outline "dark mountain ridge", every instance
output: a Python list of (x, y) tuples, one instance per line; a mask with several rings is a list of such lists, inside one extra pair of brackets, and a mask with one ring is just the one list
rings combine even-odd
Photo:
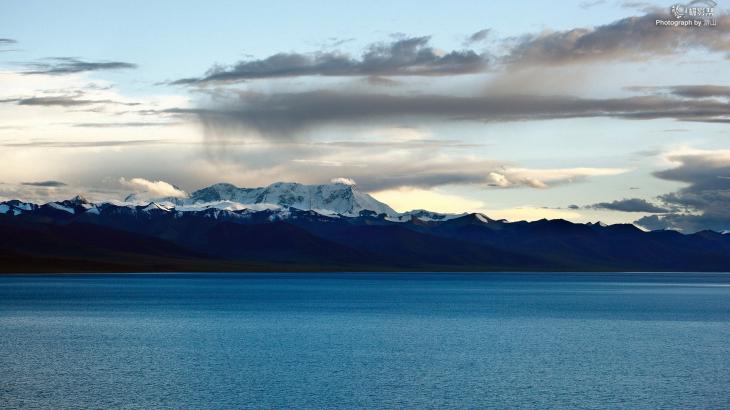
[(38, 205), (14, 201), (0, 202), (0, 272), (178, 271), (360, 271), (364, 270), (395, 271), (730, 271), (730, 235), (707, 231), (687, 235), (672, 231), (643, 231), (632, 225), (578, 224), (563, 220), (548, 220), (512, 222), (491, 219), (482, 214), (446, 215), (420, 211), (402, 217), (362, 209), (358, 215), (327, 214), (290, 207), (233, 210), (208, 207), (180, 210), (169, 204), (126, 205), (106, 203), (94, 204), (78, 197), (71, 200)]

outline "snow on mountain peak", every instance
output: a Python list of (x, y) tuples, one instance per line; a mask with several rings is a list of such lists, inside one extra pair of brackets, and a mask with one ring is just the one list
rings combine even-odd
[(345, 215), (358, 215), (361, 210), (371, 210), (378, 214), (397, 215), (396, 211), (368, 194), (359, 191), (356, 186), (339, 182), (334, 183), (317, 185), (310, 185), (288, 182), (276, 182), (266, 187), (252, 188), (240, 188), (228, 183), (218, 183), (192, 193), (188, 199), (182, 200), (182, 204), (192, 204), (225, 201), (236, 202), (242, 204), (271, 204), (303, 210), (324, 210)]
[(75, 210), (73, 208), (65, 206), (60, 203), (54, 202), (48, 202), (50, 203), (45, 204), (54, 209), (65, 212), (71, 214), (75, 214)]
[(169, 212), (171, 209), (168, 208), (155, 202), (150, 202), (146, 207), (142, 208), (142, 211), (148, 211), (146, 212), (153, 211), (158, 211)]
[(79, 194), (80, 195), (77, 195), (73, 198), (69, 200), (68, 201), (68, 202), (73, 203), (79, 205), (87, 204), (91, 204), (91, 202), (89, 201), (83, 196)]

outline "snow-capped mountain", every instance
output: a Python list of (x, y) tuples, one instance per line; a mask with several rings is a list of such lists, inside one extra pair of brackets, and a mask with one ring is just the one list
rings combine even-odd
[(151, 214), (168, 213), (180, 216), (184, 214), (205, 211), (202, 215), (213, 218), (250, 219), (255, 214), (268, 220), (282, 220), (301, 217), (303, 212), (313, 212), (319, 215), (336, 218), (341, 217), (357, 217), (361, 216), (380, 217), (392, 222), (408, 222), (415, 219), (425, 222), (446, 221), (466, 214), (445, 214), (420, 209), (401, 213), (397, 212), (386, 204), (359, 190), (355, 185), (340, 183), (313, 185), (279, 182), (265, 187), (253, 188), (242, 188), (226, 183), (220, 183), (192, 192), (188, 197), (180, 198), (169, 197), (152, 200), (144, 200), (140, 195), (133, 193), (125, 197), (123, 201), (92, 203), (80, 195), (68, 200), (50, 202), (43, 204), (28, 203), (15, 200), (0, 203), (0, 214), (17, 215), (35, 213), (64, 218), (86, 214), (90, 215), (111, 214), (127, 214), (147, 217)]
[(456, 214), (452, 214), (440, 213), (426, 210), (422, 209), (418, 209), (401, 213), (396, 216), (387, 218), (390, 220), (401, 222), (405, 222), (414, 219), (431, 222), (432, 221), (445, 221), (461, 217), (467, 215), (467, 213)]
[[(411, 219), (412, 215), (399, 213), (366, 193), (359, 191), (356, 186), (342, 183), (315, 185), (278, 182), (265, 187), (253, 188), (240, 188), (228, 183), (219, 183), (196, 191), (184, 198), (169, 197), (152, 200), (145, 200), (137, 194), (133, 193), (125, 197), (123, 201), (92, 203), (80, 195), (68, 200), (49, 202), (42, 204), (27, 203), (16, 200), (0, 203), (0, 214), (17, 215), (38, 211), (51, 215), (80, 215), (87, 212), (97, 215), (101, 212), (128, 213), (139, 215), (162, 212), (185, 213), (213, 210), (222, 211), (210, 213), (212, 217), (227, 216), (239, 217), (265, 211), (268, 219), (285, 219), (293, 215), (300, 215), (295, 211), (311, 211), (324, 216), (337, 217), (355, 217), (365, 214), (374, 216), (383, 215), (391, 221), (406, 221)], [(442, 214), (428, 213), (436, 217), (433, 219), (444, 218)]]
[(25, 212), (32, 211), (38, 208), (38, 205), (31, 203), (23, 202), (19, 200), (11, 200), (4, 202), (0, 203), (0, 214), (7, 214), (15, 216), (21, 214)]
[(316, 211), (321, 214), (338, 214), (348, 216), (357, 216), (362, 211), (373, 211), (376, 215), (385, 214), (391, 217), (399, 215), (395, 210), (366, 193), (359, 191), (356, 186), (339, 183), (315, 185), (307, 185), (296, 183), (277, 182), (266, 187), (252, 188), (240, 188), (228, 183), (220, 183), (195, 191), (187, 198), (165, 198), (159, 202), (169, 202), (177, 206), (185, 206), (223, 203), (224, 207), (234, 207), (238, 204), (244, 207), (250, 206), (257, 209), (277, 207)]
[(686, 235), (668, 231), (646, 232), (632, 225), (579, 224), (563, 220), (548, 220), (511, 222), (491, 219), (480, 213), (453, 215), (417, 210), (401, 213), (346, 184), (308, 185), (279, 183), (263, 188), (244, 189), (228, 184), (218, 184), (195, 192), (188, 197), (153, 201), (91, 203), (82, 197), (42, 204), (36, 204), (13, 200), (0, 202), (0, 271), (181, 271), (195, 270), (216, 271), (230, 270), (239, 271), (324, 269), (333, 270), (474, 270), (571, 271), (576, 270), (727, 271), (730, 267), (730, 235), (707, 231)]
[(97, 209), (97, 205), (92, 203), (82, 196), (78, 195), (71, 199), (62, 201), (50, 202), (39, 206), (38, 209), (54, 212), (61, 212), (71, 214), (71, 215), (80, 214), (90, 211), (93, 213), (98, 211)]

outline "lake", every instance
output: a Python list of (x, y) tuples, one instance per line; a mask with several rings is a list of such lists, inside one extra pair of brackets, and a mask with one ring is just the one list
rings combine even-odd
[(652, 274), (616, 273), (594, 274), (455, 274), (403, 273), (311, 274), (179, 274), (21, 275), (0, 276), (0, 405), (4, 408), (438, 408), (538, 407), (621, 408), (730, 408), (730, 274)]

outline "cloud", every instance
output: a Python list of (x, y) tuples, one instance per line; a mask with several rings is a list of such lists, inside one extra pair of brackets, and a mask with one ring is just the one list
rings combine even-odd
[(118, 182), (124, 186), (130, 188), (141, 194), (146, 194), (152, 197), (183, 197), (187, 196), (187, 193), (179, 188), (171, 184), (164, 181), (152, 181), (142, 178), (134, 178), (128, 179), (121, 177)]
[(606, 0), (584, 0), (586, 1), (582, 1), (579, 5), (579, 7), (586, 10), (606, 3)]
[(581, 98), (569, 96), (493, 95), (462, 96), (431, 94), (394, 95), (387, 93), (325, 90), (266, 94), (250, 92), (225, 93), (217, 96), (215, 105), (206, 108), (170, 109), (165, 113), (196, 115), (208, 132), (221, 135), (246, 136), (254, 135), (284, 139), (296, 136), (302, 131), (326, 125), (360, 124), (364, 122), (397, 120), (402, 123), (407, 120), (446, 121), (452, 120), (489, 122), (498, 121), (516, 121), (600, 117), (631, 119), (651, 119), (666, 118), (690, 121), (710, 121), (727, 119), (729, 105), (722, 101), (703, 99), (683, 99), (651, 95), (620, 98)]
[(351, 42), (355, 41), (355, 38), (346, 38), (330, 37), (325, 41), (320, 44), (324, 48), (331, 48), (338, 47)]
[[(112, 200), (116, 200), (121, 193), (117, 190), (111, 190), (102, 188), (85, 186), (84, 187), (71, 185), (57, 181), (42, 181), (39, 183), (21, 183), (17, 184), (0, 182), (0, 201), (11, 200), (15, 199), (40, 204), (46, 203), (52, 201), (60, 201), (69, 199), (78, 195), (82, 195), (92, 202), (99, 202)], [(39, 185), (39, 184), (51, 183), (49, 185)], [(55, 182), (60, 185), (52, 185)]]
[(730, 86), (706, 85), (685, 85), (683, 86), (676, 86), (670, 87), (671, 92), (675, 95), (688, 98), (704, 98), (715, 97), (730, 98)]
[[(205, 91), (210, 98), (194, 108), (169, 109), (162, 114), (196, 115), (208, 134), (236, 136), (255, 136), (288, 139), (322, 126), (362, 124), (373, 121), (464, 121), (497, 122), (601, 117), (639, 120), (652, 119), (672, 119), (690, 122), (730, 123), (729, 102), (700, 96), (724, 97), (728, 91), (721, 86), (677, 86), (662, 94), (649, 87), (635, 89), (649, 94), (617, 98), (585, 98), (563, 95), (517, 95), (515, 90), (524, 89), (524, 80), (509, 86), (507, 92), (474, 87), (476, 94), (468, 95), (428, 92), (438, 88), (429, 84), (407, 91), (392, 88), (352, 86), (299, 91), (270, 88), (265, 92), (224, 87), (228, 83), (257, 79), (308, 76), (363, 76), (376, 85), (392, 85), (392, 77), (416, 75), (445, 76), (486, 71), (487, 56), (470, 50), (441, 52), (429, 45), (429, 37), (410, 37), (372, 45), (357, 59), (340, 52), (323, 52), (307, 54), (279, 53), (263, 59), (242, 61), (230, 67), (215, 66), (204, 76), (175, 81), (179, 84), (214, 84), (221, 87)], [(541, 67), (551, 65), (621, 60), (634, 61), (701, 48), (726, 54), (730, 52), (730, 16), (720, 14), (717, 27), (692, 29), (655, 26), (655, 18), (666, 17), (655, 12), (623, 19), (597, 27), (548, 32), (511, 39), (501, 45), (508, 50), (503, 57), (491, 59), (502, 63), (501, 68), (510, 75), (520, 66)], [(484, 39), (490, 32), (486, 28), (471, 35), (470, 41)]]
[(511, 39), (512, 48), (502, 60), (505, 64), (522, 66), (545, 65), (554, 65), (608, 61), (640, 61), (655, 57), (671, 55), (686, 51), (698, 49), (725, 54), (730, 53), (730, 15), (723, 14), (716, 17), (717, 27), (665, 27), (655, 25), (656, 20), (666, 20), (670, 18), (668, 12), (663, 14), (654, 12), (642, 15), (625, 18), (612, 23), (591, 28), (578, 28), (562, 31), (547, 31), (537, 34)]
[(67, 184), (59, 181), (49, 180), (48, 181), (30, 182), (23, 182), (20, 184), (26, 186), (43, 187), (54, 188), (67, 186)]
[[(503, 40), (500, 47), (507, 50), (506, 54), (493, 60), (505, 66), (529, 66), (558, 65), (607, 61), (640, 61), (655, 57), (666, 56), (700, 48), (725, 55), (730, 51), (730, 15), (722, 14), (716, 17), (717, 27), (664, 27), (655, 25), (656, 20), (670, 19), (669, 12), (663, 13), (653, 10), (639, 16), (628, 17), (600, 26), (559, 31), (546, 31)], [(176, 80), (171, 84), (192, 85), (231, 83), (251, 80), (308, 76), (332, 76), (337, 77), (360, 76), (386, 77), (401, 76), (447, 76), (485, 72), (490, 62), (487, 53), (478, 53), (469, 49), (444, 52), (429, 45), (430, 36), (400, 38), (390, 42), (382, 42), (369, 45), (358, 59), (340, 51), (322, 51), (311, 53), (281, 52), (264, 58), (243, 60), (229, 66), (215, 65), (202, 76)], [(463, 44), (467, 46), (488, 39), (491, 29), (484, 29), (469, 35)], [(581, 3), (581, 7), (588, 8), (604, 3), (606, 0), (594, 0)]]
[[(306, 157), (304, 162), (296, 160), (288, 162), (284, 159), (268, 165), (278, 174), (284, 173), (293, 179), (301, 179), (304, 174), (313, 182), (326, 181), (337, 175), (348, 175), (349, 179), (357, 181), (359, 187), (365, 191), (381, 191), (406, 187), (410, 188), (427, 189), (448, 185), (476, 185), (486, 188), (488, 182), (486, 176), (490, 170), (500, 169), (501, 163), (465, 158), (441, 156), (426, 153), (422, 150), (394, 150), (386, 153), (371, 149), (337, 149), (328, 154), (297, 152), (292, 154)], [(379, 172), (372, 172), (375, 168)], [(283, 155), (279, 149), (278, 154)]]
[(126, 62), (114, 61), (97, 61), (95, 62), (85, 61), (72, 57), (54, 57), (39, 61), (25, 64), (27, 70), (21, 72), (21, 74), (28, 75), (59, 75), (72, 74), (84, 72), (106, 70), (131, 69), (137, 68), (136, 64)]
[[(437, 160), (422, 160), (420, 164), (402, 165), (390, 165), (386, 163), (371, 163), (370, 166), (346, 168), (349, 175), (355, 176), (361, 188), (372, 191), (376, 191), (406, 187), (424, 189), (450, 185), (472, 185), (496, 188), (533, 188), (544, 189), (563, 184), (584, 181), (587, 177), (615, 175), (625, 172), (623, 169), (601, 168), (534, 169), (520, 168), (511, 168), (502, 163), (481, 160), (470, 160), (463, 157)], [(380, 172), (376, 176), (370, 171), (375, 167)]]
[(685, 85), (663, 86), (652, 86), (648, 87), (637, 86), (625, 87), (625, 90), (644, 93), (648, 93), (656, 95), (670, 95), (678, 97), (693, 99), (704, 98), (730, 98), (730, 86), (726, 86), (706, 84), (704, 85)]
[[(269, 144), (262, 142), (223, 147), (218, 151), (209, 151), (213, 155), (208, 159), (219, 166), (231, 164), (238, 167), (234, 173), (258, 178), (259, 183), (265, 183), (275, 180), (294, 180), (306, 183), (320, 183), (345, 175), (356, 182), (362, 190), (372, 192), (404, 188), (421, 189), (425, 190), (448, 185), (472, 186), (481, 189), (550, 188), (557, 185), (581, 182), (591, 177), (617, 175), (627, 170), (614, 168), (555, 168), (537, 169), (522, 167), (503, 161), (494, 161), (473, 156), (466, 152), (455, 151), (448, 146), (414, 144), (410, 146), (406, 143), (384, 149), (376, 142), (352, 141), (352, 144), (339, 144), (298, 142)], [(499, 178), (500, 184), (494, 184), (495, 178)]]
[(106, 99), (90, 99), (80, 98), (80, 94), (76, 94), (72, 95), (28, 97), (0, 99), (0, 103), (14, 103), (23, 106), (52, 106), (69, 107), (84, 106), (100, 104), (111, 104), (131, 106), (139, 105), (139, 103), (133, 102), (125, 102)]
[(91, 123), (79, 123), (73, 124), (73, 127), (84, 128), (118, 128), (133, 127), (135, 128), (140, 127), (155, 127), (162, 126), (175, 125), (179, 123), (163, 122), (111, 122), (107, 123), (97, 122)]
[(312, 142), (313, 145), (325, 147), (350, 148), (357, 148), (376, 147), (380, 149), (414, 148), (414, 147), (431, 148), (462, 148), (467, 149), (484, 147), (490, 144), (476, 143), (467, 143), (462, 141), (445, 139), (419, 138), (413, 138), (397, 139), (397, 136), (388, 135), (388, 137), (392, 137), (396, 140), (382, 141), (384, 140), (366, 140), (332, 141)]
[(359, 59), (338, 51), (324, 51), (306, 54), (294, 53), (279, 53), (260, 60), (247, 60), (241, 61), (232, 66), (213, 66), (203, 77), (180, 79), (171, 84), (186, 84), (227, 83), (259, 79), (310, 76), (436, 76), (466, 74), (483, 71), (487, 63), (486, 57), (470, 50), (442, 52), (429, 45), (430, 37), (411, 37), (396, 40), (389, 43), (377, 43), (369, 45)]
[(597, 176), (611, 176), (624, 173), (628, 170), (620, 168), (593, 168), (587, 167), (567, 168), (545, 169), (534, 169), (513, 167), (502, 167), (501, 171), (493, 171), (488, 174), (488, 182), (502, 188), (522, 186), (528, 186), (534, 188), (547, 188), (553, 185), (567, 183), (578, 182), (588, 177)]
[(357, 185), (354, 179), (343, 177), (338, 177), (330, 180), (331, 183), (336, 184), (341, 184), (346, 185), (353, 186)]
[(80, 141), (58, 140), (36, 140), (24, 142), (0, 142), (0, 146), (20, 148), (31, 148), (35, 147), (50, 148), (83, 148), (106, 147), (134, 146), (143, 145), (154, 145), (167, 143), (165, 140), (151, 139), (146, 140), (96, 140)]
[(637, 1), (622, 1), (619, 5), (620, 7), (629, 9), (633, 9), (641, 11), (652, 11), (652, 9), (655, 9), (656, 5), (647, 2)]
[(75, 194), (72, 188), (65, 186), (55, 187), (37, 186), (33, 185), (17, 184), (0, 183), (0, 201), (16, 199), (23, 201), (29, 201), (35, 203), (45, 203), (50, 201), (68, 199), (74, 196)]
[(670, 210), (656, 205), (649, 202), (644, 199), (636, 198), (632, 198), (630, 199), (623, 199), (610, 202), (604, 202), (586, 206), (586, 208), (613, 210), (611, 211), (630, 212), (659, 213), (665, 213), (670, 212)]
[[(445, 140), (430, 138), (430, 134), (422, 128), (386, 127), (357, 131), (351, 135), (352, 140), (301, 140), (273, 141), (265, 139), (224, 137), (222, 142), (213, 137), (205, 145), (206, 160), (218, 167), (229, 167), (234, 175), (246, 176), (234, 181), (243, 184), (265, 184), (279, 180), (290, 180), (306, 183), (321, 183), (344, 176), (354, 180), (363, 191), (372, 192), (403, 188), (429, 189), (451, 185), (471, 186), (480, 189), (549, 188), (563, 184), (578, 183), (592, 177), (611, 176), (627, 172), (622, 168), (568, 167), (564, 168), (530, 168), (502, 160), (492, 160), (475, 153), (486, 145), (465, 143), (457, 139)], [(499, 178), (499, 184), (495, 184), (495, 178)]]
[[(128, 126), (136, 126), (142, 123), (173, 123), (172, 119), (158, 113), (163, 107), (185, 107), (188, 99), (183, 96), (151, 95), (139, 96), (132, 98), (121, 93), (120, 89), (103, 80), (96, 80), (90, 82), (86, 74), (65, 76), (28, 76), (12, 71), (0, 71), (0, 110), (3, 115), (3, 122), (7, 125), (25, 125), (28, 130), (45, 128), (54, 130), (46, 136), (37, 135), (43, 139), (76, 140), (79, 135), (91, 137), (91, 132), (80, 132), (78, 128), (72, 128), (76, 124), (83, 124), (79, 128), (91, 128), (91, 124), (115, 124)], [(155, 118), (143, 113), (152, 109), (156, 111)], [(98, 138), (105, 137), (99, 134)]]
[(606, 176), (617, 175), (626, 172), (626, 169), (612, 168), (579, 168), (545, 169), (509, 168), (502, 166), (499, 170), (491, 171), (487, 174), (486, 181), (489, 186), (502, 188), (525, 187), (529, 187), (543, 189), (558, 184), (577, 182), (591, 176)]
[(10, 46), (17, 44), (17, 41), (12, 39), (6, 38), (0, 38), (0, 52), (15, 51), (11, 49), (4, 49), (5, 47)]
[(465, 42), (466, 45), (481, 42), (487, 39), (491, 33), (491, 29), (483, 29), (476, 32), (469, 36)]
[(635, 223), (651, 229), (674, 229), (687, 232), (709, 229), (720, 231), (730, 230), (730, 161), (730, 150), (684, 150), (667, 154), (666, 159), (677, 165), (673, 168), (653, 173), (659, 179), (684, 183), (688, 185), (678, 191), (659, 196), (659, 199), (668, 207), (672, 208), (673, 212), (666, 215), (641, 218)]

